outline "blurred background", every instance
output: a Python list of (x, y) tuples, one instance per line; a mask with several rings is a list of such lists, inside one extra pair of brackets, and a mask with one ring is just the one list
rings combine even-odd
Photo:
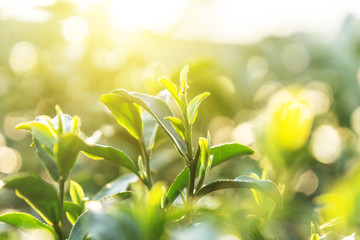
[[(0, 177), (17, 172), (35, 172), (49, 180), (32, 148), (29, 134), (14, 129), (17, 124), (34, 119), (38, 115), (54, 116), (57, 103), (65, 113), (81, 116), (82, 130), (86, 135), (102, 136), (97, 142), (114, 146), (135, 157), (139, 151), (134, 141), (114, 120), (99, 101), (101, 95), (118, 87), (156, 95), (162, 88), (158, 81), (158, 77), (165, 76), (178, 84), (180, 71), (185, 64), (189, 64), (189, 93), (191, 97), (205, 91), (211, 92), (211, 96), (201, 108), (195, 130), (197, 136), (205, 136), (208, 128), (212, 135), (213, 145), (229, 141), (235, 141), (252, 147), (257, 151), (254, 156), (230, 163), (215, 172), (218, 176), (232, 177), (253, 172), (260, 176), (265, 168), (268, 177), (280, 185), (284, 183), (285, 208), (275, 212), (272, 222), (260, 228), (263, 236), (277, 236), (281, 239), (308, 239), (311, 220), (323, 231), (333, 230), (348, 235), (360, 228), (360, 174), (359, 170), (360, 150), (360, 5), (357, 0), (339, 1), (294, 1), (276, 0), (272, 1), (206, 0), (134, 0), (130, 1), (116, 0), (0, 0)], [(82, 155), (72, 173), (72, 178), (80, 183), (90, 197), (104, 185), (122, 174), (123, 170), (101, 161), (92, 161)], [(174, 149), (169, 144), (164, 133), (159, 132), (152, 163), (157, 179), (164, 179), (170, 183), (182, 167)], [(0, 193), (0, 208), (2, 212), (27, 208), (12, 192), (3, 189)], [(242, 210), (233, 214), (235, 219), (252, 213), (254, 201), (237, 207)], [(238, 192), (229, 190), (226, 195), (237, 196)], [(169, 166), (170, 170), (165, 173), (160, 170)], [(0, 224), (0, 233), (6, 228)], [(261, 209), (257, 214), (266, 214)]]

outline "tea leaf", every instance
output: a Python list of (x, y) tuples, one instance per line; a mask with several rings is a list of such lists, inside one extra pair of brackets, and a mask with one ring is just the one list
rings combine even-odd
[(60, 217), (59, 208), (59, 201), (57, 191), (54, 186), (46, 182), (37, 176), (29, 175), (15, 175), (4, 179), (4, 187), (15, 190), (18, 196), (26, 201), (33, 209), (37, 211), (40, 216), (49, 224), (55, 224), (59, 221)]
[(163, 77), (158, 81), (169, 91), (169, 92), (173, 98), (179, 106), (180, 107), (182, 107), (182, 104), (179, 98), (178, 94), (178, 90), (176, 86), (169, 80)]
[(140, 109), (132, 103), (128, 101), (120, 95), (111, 93), (103, 95), (102, 96), (100, 101), (106, 105), (116, 119), (119, 124), (123, 127), (136, 139), (140, 139), (142, 135), (142, 121), (140, 113)]
[(134, 174), (126, 174), (105, 185), (92, 199), (95, 200), (100, 200), (106, 197), (126, 191), (127, 191), (131, 183), (133, 183), (139, 180), (137, 176)]
[(64, 210), (67, 214), (69, 220), (73, 226), (75, 222), (83, 212), (83, 208), (79, 205), (78, 204), (67, 201), (64, 201)]
[(33, 136), (33, 138), (38, 140), (41, 144), (44, 144), (49, 151), (52, 151), (54, 143), (55, 143), (56, 139), (56, 134), (49, 126), (39, 122), (33, 121), (29, 122), (20, 124), (16, 126), (16, 129), (22, 129), (27, 130), (32, 132)]
[(58, 140), (55, 145), (54, 147), (55, 159), (59, 168), (60, 174), (60, 176), (64, 177), (66, 180), (68, 176), (76, 161), (78, 154), (83, 147), (84, 145), (83, 141), (77, 136), (72, 134), (68, 134), (66, 135), (59, 136)]
[(91, 236), (91, 239), (117, 239), (136, 240), (145, 239), (140, 237), (141, 231), (138, 225), (135, 220), (130, 214), (125, 211), (116, 211), (116, 214), (107, 213), (101, 212), (95, 212), (87, 211), (80, 216), (73, 227), (69, 236), (69, 240), (79, 240), (88, 239), (87, 236)]
[[(105, 146), (97, 144), (93, 145), (84, 144), (82, 151), (88, 154), (105, 159), (112, 162), (120, 165), (128, 169), (139, 177), (140, 177), (138, 170), (134, 164), (127, 155), (123, 152), (119, 150), (109, 146)], [(92, 157), (92, 156), (87, 155), (87, 156)]]
[[(142, 111), (143, 132), (143, 137), (145, 145), (147, 150), (151, 150), (154, 145), (154, 143), (156, 135), (159, 125), (154, 117), (153, 117), (145, 110)], [(158, 97), (164, 101), (167, 103), (170, 97), (168, 92), (164, 90), (158, 93), (157, 96)]]
[(192, 124), (194, 123), (197, 115), (198, 109), (203, 100), (209, 96), (210, 94), (209, 92), (205, 92), (195, 97), (189, 104), (187, 109), (188, 117), (187, 115), (189, 123)]
[(186, 90), (188, 87), (187, 78), (189, 70), (189, 66), (187, 65), (185, 65), (185, 66), (182, 70), (180, 74), (180, 94), (178, 95), (185, 95), (186, 91)]
[(206, 185), (199, 190), (196, 194), (197, 197), (202, 197), (212, 192), (224, 189), (233, 188), (250, 188), (258, 190), (266, 194), (272, 198), (277, 204), (282, 204), (282, 198), (280, 193), (277, 187), (272, 181), (266, 180), (255, 179), (248, 176), (240, 176), (233, 180), (220, 180)]
[[(236, 143), (226, 143), (220, 145), (214, 146), (210, 148), (210, 155), (212, 155), (212, 161), (211, 168), (212, 168), (234, 157), (239, 156), (247, 155), (253, 153), (253, 150), (246, 146)], [(188, 184), (189, 178), (189, 171), (186, 166), (179, 175), (175, 179), (167, 194), (168, 203), (171, 204), (176, 198), (179, 194), (179, 192), (183, 190)], [(199, 161), (197, 167), (196, 177), (198, 177), (200, 171), (201, 161)], [(173, 184), (174, 188), (172, 189)]]
[(71, 180), (70, 183), (70, 190), (69, 190), (72, 201), (73, 202), (80, 205), (85, 197), (84, 192), (81, 186), (81, 185), (76, 182)]
[(309, 240), (320, 240), (319, 235), (317, 234), (312, 234), (311, 239)]
[(187, 149), (185, 141), (181, 137), (174, 129), (169, 121), (164, 118), (174, 115), (168, 105), (160, 98), (140, 93), (133, 92), (129, 92), (123, 89), (118, 89), (113, 91), (113, 93), (118, 94), (127, 99), (131, 102), (138, 104), (151, 114), (155, 118), (159, 124), (169, 136), (174, 143), (177, 149), (184, 158), (188, 157), (186, 155)]
[(47, 151), (46, 152), (45, 146), (43, 146), (35, 137), (34, 139), (34, 143), (36, 150), (37, 153), (41, 161), (47, 170), (54, 181), (58, 181), (60, 176), (58, 168), (54, 159), (52, 155), (51, 157)]
[(224, 143), (226, 144), (217, 145), (210, 148), (210, 155), (214, 155), (213, 156), (212, 168), (234, 157), (253, 154), (255, 152), (250, 148), (248, 147), (238, 143)]
[(59, 238), (53, 228), (48, 225), (41, 222), (37, 219), (31, 215), (24, 213), (9, 213), (0, 216), (0, 221), (11, 225), (19, 228), (20, 229), (25, 231), (30, 230), (42, 229), (51, 233), (56, 240)]
[(182, 171), (175, 179), (169, 189), (166, 195), (166, 204), (172, 204), (172, 203), (177, 197), (184, 188), (188, 185), (189, 179), (189, 170), (186, 166)]
[(175, 117), (166, 117), (165, 119), (169, 120), (176, 131), (185, 141), (187, 135), (186, 132), (186, 130), (181, 120)]

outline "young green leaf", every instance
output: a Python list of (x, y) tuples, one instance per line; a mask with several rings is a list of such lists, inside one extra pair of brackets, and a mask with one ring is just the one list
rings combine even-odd
[[(210, 154), (212, 157), (212, 161), (211, 168), (212, 168), (234, 157), (252, 154), (253, 150), (243, 145), (236, 143), (227, 143), (225, 144), (218, 145), (210, 148)], [(188, 184), (189, 178), (188, 168), (185, 167), (179, 175), (175, 179), (173, 183), (174, 188), (171, 186), (167, 194), (168, 202), (170, 204), (174, 201), (179, 194), (179, 192), (183, 190)], [(198, 177), (200, 172), (200, 166), (201, 164), (199, 160), (197, 167), (196, 177)], [(175, 181), (176, 183), (174, 186)]]
[(79, 117), (77, 116), (73, 116), (72, 126), (71, 131), (72, 133), (78, 135), (80, 132), (81, 121)]
[(54, 143), (55, 143), (56, 139), (56, 134), (49, 125), (34, 121), (30, 121), (32, 122), (23, 123), (16, 126), (16, 129), (22, 129), (27, 130), (32, 132), (34, 140), (35, 139), (36, 139), (48, 149), (46, 150), (52, 151)]
[(186, 90), (188, 87), (187, 79), (189, 68), (188, 64), (187, 66), (186, 64), (185, 66), (182, 70), (180, 74), (180, 91), (179, 95), (186, 95)]
[(16, 190), (17, 195), (21, 198), (25, 200), (33, 209), (37, 211), (40, 216), (49, 224), (57, 224), (60, 218), (59, 205), (59, 200), (58, 196), (57, 191), (54, 186), (46, 182), (37, 176), (29, 175), (15, 175), (4, 179), (4, 187), (9, 189)]
[(169, 107), (162, 99), (141, 93), (131, 92), (122, 89), (118, 89), (113, 91), (113, 93), (117, 94), (125, 98), (129, 101), (137, 104), (142, 107), (152, 115), (156, 119), (159, 124), (169, 136), (174, 143), (176, 147), (180, 154), (186, 158), (187, 149), (185, 141), (182, 138), (174, 129), (169, 121), (164, 118), (174, 115)]
[(91, 157), (96, 156), (96, 160), (100, 158), (107, 160), (120, 165), (128, 169), (139, 177), (140, 177), (138, 170), (132, 160), (123, 152), (119, 150), (109, 146), (105, 146), (97, 144), (93, 145), (85, 144), (82, 149), (83, 152), (87, 154), (87, 156)]
[(143, 126), (142, 125), (140, 109), (132, 103), (128, 101), (120, 95), (111, 93), (112, 94), (106, 94), (102, 96), (100, 101), (107, 106), (116, 119), (119, 124), (123, 127), (135, 138), (140, 139), (142, 135), (142, 130)]
[(69, 190), (72, 201), (72, 202), (76, 204), (81, 205), (82, 201), (83, 201), (85, 196), (84, 193), (83, 189), (82, 189), (81, 185), (74, 181), (70, 180), (70, 190)]
[(316, 234), (315, 226), (313, 222), (311, 222), (311, 232), (312, 236), (314, 234)]
[(63, 135), (59, 136), (58, 140), (55, 145), (54, 148), (55, 160), (59, 168), (60, 174), (64, 179), (68, 179), (67, 178), (76, 161), (78, 154), (82, 149), (84, 145), (83, 141), (77, 136), (72, 134), (65, 134), (67, 135)]
[(74, 224), (79, 217), (83, 212), (83, 208), (79, 205), (72, 202), (66, 201), (64, 201), (64, 211), (65, 211), (68, 218), (72, 225), (74, 225)]
[(226, 144), (222, 144), (214, 146), (210, 148), (210, 155), (213, 155), (213, 160), (212, 167), (214, 167), (234, 157), (242, 156), (247, 155), (253, 154), (254, 152), (252, 149), (244, 145), (237, 143), (224, 143)]
[(280, 193), (277, 187), (272, 181), (266, 180), (255, 179), (248, 176), (241, 176), (233, 180), (220, 180), (206, 185), (199, 190), (196, 194), (197, 197), (202, 197), (212, 192), (224, 189), (233, 188), (252, 188), (260, 191), (266, 194), (272, 198), (277, 204), (282, 205), (282, 198)]
[(34, 145), (36, 149), (36, 151), (41, 161), (47, 170), (54, 181), (58, 181), (59, 179), (59, 171), (53, 156), (51, 156), (45, 148), (45, 146), (40, 143), (35, 137), (34, 139)]
[(171, 81), (166, 78), (162, 77), (159, 81), (169, 92), (173, 98), (179, 106), (180, 107), (182, 107), (182, 104), (179, 98), (178, 94), (178, 90), (176, 86)]
[(309, 240), (320, 240), (320, 238), (318, 234), (312, 234), (311, 239)]
[(200, 163), (204, 170), (207, 167), (210, 162), (210, 151), (207, 139), (201, 137), (199, 138), (200, 154)]
[(197, 96), (192, 100), (191, 101), (188, 106), (187, 110), (188, 118), (189, 123), (192, 124), (194, 123), (197, 115), (198, 109), (203, 100), (209, 96), (210, 94), (208, 91)]
[(109, 196), (123, 192), (127, 191), (131, 183), (133, 183), (139, 180), (139, 178), (134, 174), (126, 174), (105, 185), (92, 199), (95, 200), (100, 200)]
[(28, 214), (24, 213), (9, 213), (0, 216), (0, 222), (3, 222), (19, 228), (20, 229), (24, 231), (35, 230), (43, 230), (48, 232), (52, 235), (55, 240), (58, 240), (58, 237), (56, 233), (53, 228), (48, 225), (41, 222), (39, 220), (32, 216)]
[(175, 117), (166, 117), (165, 119), (169, 120), (176, 131), (184, 140), (188, 137), (187, 136), (186, 130), (181, 120)]
[(58, 106), (60, 105), (56, 105), (55, 107), (57, 114), (58, 123), (58, 127), (57, 129), (59, 136), (62, 132), (63, 134), (64, 129), (63, 125), (63, 121), (62, 117), (63, 113), (60, 107)]
[(182, 171), (175, 179), (169, 189), (166, 195), (166, 204), (170, 205), (177, 197), (184, 188), (188, 185), (189, 179), (189, 171), (188, 167), (185, 167)]
[[(63, 130), (59, 133), (72, 133), (74, 129), (75, 130), (79, 131), (80, 125), (80, 120), (78, 116), (71, 117), (70, 115), (62, 113), (62, 112), (60, 109), (61, 112), (57, 114), (54, 118), (50, 119), (49, 124), (53, 129), (59, 131), (58, 129), (60, 128)], [(38, 121), (38, 117), (34, 119)]]
[(143, 138), (146, 149), (146, 150), (150, 151), (153, 148), (156, 135), (158, 129), (158, 125), (159, 126), (157, 122), (148, 112), (143, 110), (142, 112), (143, 132)]

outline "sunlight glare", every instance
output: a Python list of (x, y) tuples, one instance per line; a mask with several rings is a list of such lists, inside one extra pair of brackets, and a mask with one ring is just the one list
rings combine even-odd
[(63, 30), (63, 35), (68, 42), (78, 42), (82, 40), (87, 36), (88, 32), (88, 25), (87, 21), (83, 18), (78, 16), (73, 16), (67, 19), (66, 19), (63, 25), (62, 32)]
[(100, 201), (92, 200), (87, 202), (86, 203), (85, 205), (87, 210), (94, 212), (100, 212), (102, 209), (102, 203)]
[(173, 27), (182, 13), (185, 6), (186, 6), (188, 1), (174, 0), (176, 1), (156, 0), (152, 1), (142, 0), (134, 0), (130, 1), (120, 0), (111, 0), (109, 10), (109, 19), (110, 23), (114, 28), (130, 32), (135, 32), (143, 30), (147, 30), (159, 33), (165, 33), (169, 28)]
[(317, 160), (323, 163), (328, 164), (334, 162), (341, 153), (342, 145), (339, 133), (333, 126), (327, 125), (322, 125), (316, 129), (313, 133), (311, 144), (311, 149), (314, 156)]
[(30, 70), (36, 65), (37, 61), (37, 52), (33, 45), (31, 43), (27, 42), (17, 42), (12, 49), (10, 54), (9, 61), (11, 68), (16, 72), (20, 72), (20, 73), (29, 71)]
[(21, 156), (17, 151), (11, 148), (5, 146), (1, 146), (3, 147), (0, 147), (0, 172), (7, 174), (13, 173), (18, 171), (20, 168), (22, 163)]

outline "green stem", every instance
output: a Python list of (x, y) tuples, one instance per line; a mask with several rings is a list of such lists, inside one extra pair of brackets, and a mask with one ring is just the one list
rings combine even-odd
[(192, 162), (188, 165), (189, 171), (189, 177), (188, 194), (188, 198), (190, 198), (193, 196), (194, 192), (195, 181), (196, 175), (197, 165), (200, 153), (200, 147), (198, 147), (196, 151), (195, 156)]
[(152, 180), (151, 176), (150, 161), (150, 155), (147, 149), (146, 148), (145, 143), (142, 141), (140, 141), (140, 144), (142, 153), (145, 166), (146, 174), (146, 179), (144, 179), (149, 190), (152, 188)]
[(188, 194), (188, 198), (189, 198), (193, 197), (194, 191), (195, 180), (196, 174), (196, 165), (192, 163), (192, 164), (189, 165), (189, 177)]
[(57, 228), (57, 232), (59, 236), (59, 240), (65, 240), (65, 237), (63, 232), (64, 220), (64, 207), (63, 209), (64, 201), (64, 191), (65, 181), (66, 181), (61, 175), (59, 182), (59, 196), (60, 200), (59, 205), (60, 219)]
[(200, 174), (200, 178), (197, 184), (196, 191), (196, 192), (199, 191), (202, 185), (205, 178), (205, 172), (204, 171)]

